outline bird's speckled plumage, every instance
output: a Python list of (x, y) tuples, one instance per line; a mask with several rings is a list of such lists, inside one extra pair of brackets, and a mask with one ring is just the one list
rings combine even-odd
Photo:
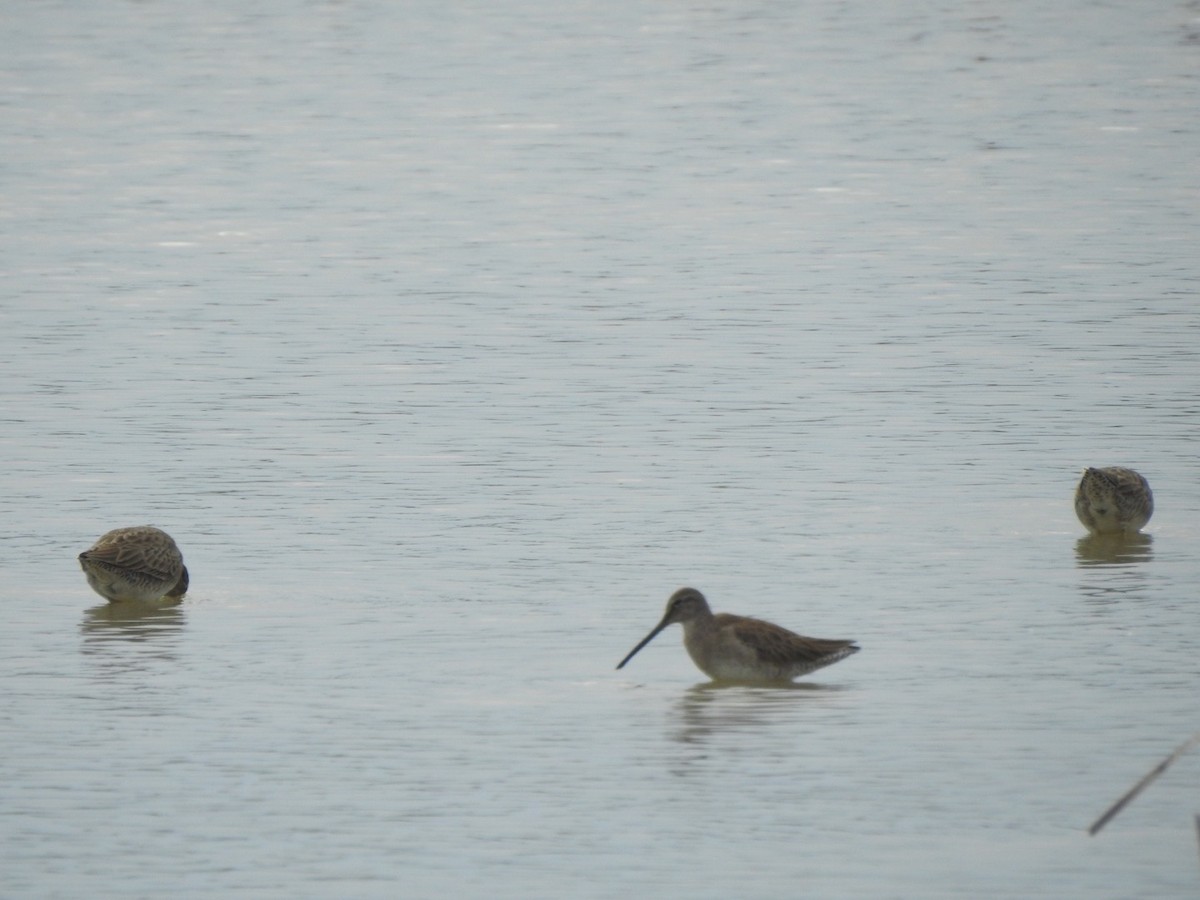
[(101, 536), (92, 547), (80, 554), (78, 559), (90, 585), (96, 592), (111, 602), (127, 601), (149, 603), (181, 597), (188, 589), (189, 575), (181, 553), (171, 536), (154, 526), (137, 526), (112, 530)]
[(696, 666), (716, 681), (753, 682), (787, 682), (799, 676), (839, 661), (861, 649), (853, 641), (805, 637), (763, 620), (723, 613), (714, 615), (700, 590), (684, 587), (675, 592), (669, 600), (662, 620), (616, 667), (621, 668), (659, 633), (671, 624), (680, 623), (684, 629), (684, 645)]
[(1136, 534), (1150, 519), (1154, 508), (1152, 492), (1146, 479), (1134, 470), (1122, 467), (1086, 468), (1075, 494), (1075, 510), (1080, 521), (1093, 534)]

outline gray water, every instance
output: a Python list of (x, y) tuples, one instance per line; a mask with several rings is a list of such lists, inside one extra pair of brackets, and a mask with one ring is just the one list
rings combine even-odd
[[(4, 15), (0, 345), (3, 587), (0, 591), (0, 895), (7, 897), (1087, 897), (1196, 897), (1200, 754), (1186, 756), (1094, 838), (1086, 826), (1200, 723), (1200, 478), (1200, 221), (1200, 14), (1191, 3), (659, 3), (99, 2), (10, 4)], [(613, 670), (683, 583), (704, 589), (716, 609), (763, 617), (808, 635), (858, 639), (864, 651), (787, 689), (709, 688), (669, 629), (620, 672)], [(141, 614), (103, 605), (73, 558), (108, 528), (146, 523), (166, 528), (182, 545), (193, 585), (183, 605)], [(1084, 539), (1070, 500), (1081, 467), (1116, 463), (1145, 473), (1159, 502), (1146, 539), (1117, 547)]]

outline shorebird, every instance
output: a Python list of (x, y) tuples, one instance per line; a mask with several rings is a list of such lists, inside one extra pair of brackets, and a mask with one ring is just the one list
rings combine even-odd
[(111, 530), (100, 537), (93, 546), (79, 555), (78, 559), (90, 586), (99, 594), (111, 602), (129, 601), (147, 603), (181, 597), (187, 590), (189, 583), (188, 572), (176, 543), (167, 533), (153, 526), (138, 526)]
[(1147, 480), (1134, 470), (1122, 467), (1086, 468), (1075, 494), (1075, 510), (1080, 522), (1094, 534), (1136, 534), (1149, 520), (1153, 512), (1153, 496)]
[(703, 594), (694, 588), (685, 587), (676, 591), (669, 600), (662, 621), (617, 665), (618, 670), (663, 630), (675, 622), (683, 625), (684, 645), (696, 666), (715, 681), (771, 683), (789, 682), (796, 677), (834, 663), (860, 650), (854, 641), (805, 637), (763, 620), (723, 613), (713, 614)]

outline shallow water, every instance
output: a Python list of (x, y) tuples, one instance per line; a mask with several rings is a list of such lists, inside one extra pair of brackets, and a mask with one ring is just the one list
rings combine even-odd
[[(1198, 756), (1186, 756), (1093, 839), (1086, 826), (1200, 722), (1196, 456), (1200, 318), (1197, 308), (1197, 19), (1189, 6), (841, 4), (834, 7), (523, 3), (449, 8), (365, 3), (46, 5), (13, 8), (0, 56), (6, 101), (0, 375), (4, 570), (0, 648), (0, 894), (17, 897), (314, 896), (1193, 897), (1197, 888)], [(759, 616), (814, 636), (858, 639), (864, 651), (785, 690), (707, 687), (670, 630), (614, 672), (682, 583), (704, 589), (715, 609)], [(107, 606), (88, 589), (73, 557), (111, 526), (163, 526), (181, 543), (193, 582), (183, 604), (141, 615)], [(1149, 477), (1158, 507), (1142, 541), (1085, 539), (1071, 499), (1082, 466), (1129, 464)]]

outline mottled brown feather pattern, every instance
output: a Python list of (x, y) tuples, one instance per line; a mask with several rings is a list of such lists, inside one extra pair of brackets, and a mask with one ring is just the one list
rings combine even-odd
[(169, 535), (154, 526), (137, 526), (112, 530), (101, 536), (93, 546), (79, 555), (78, 559), (91, 587), (111, 602), (131, 601), (138, 602), (154, 602), (165, 598), (178, 598), (188, 590), (189, 575), (178, 547)]
[(783, 667), (806, 661), (816, 662), (836, 654), (848, 655), (850, 641), (806, 637), (761, 620), (725, 614), (718, 614), (714, 617), (719, 627), (731, 627), (734, 634), (745, 644), (752, 647), (758, 659), (766, 663)]
[(1075, 510), (1080, 521), (1092, 534), (1134, 534), (1147, 524), (1153, 513), (1153, 495), (1146, 479), (1134, 470), (1123, 467), (1086, 468), (1075, 493)]

